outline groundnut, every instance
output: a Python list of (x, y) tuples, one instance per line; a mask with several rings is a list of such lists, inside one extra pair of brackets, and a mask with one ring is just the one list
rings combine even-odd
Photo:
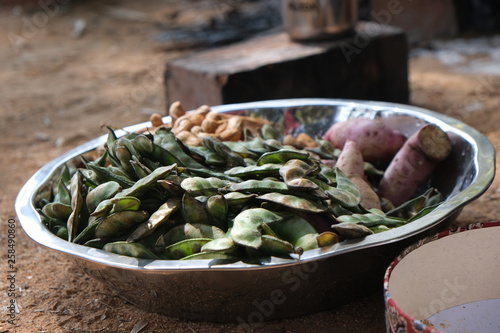
[(214, 132), (215, 136), (217, 136), (225, 130), (226, 130), (227, 126), (227, 121), (222, 121), (224, 122), (221, 122), (217, 128), (216, 128)]
[(177, 134), (184, 131), (190, 131), (192, 127), (196, 125), (191, 119), (182, 117), (178, 119), (177, 120), (172, 128), (172, 132), (175, 134)]
[(223, 132), (218, 133), (218, 138), (222, 141), (236, 141), (240, 140), (242, 136), (243, 126), (243, 118), (239, 116), (232, 116), (227, 122), (226, 128), (222, 131)]
[(195, 134), (190, 131), (185, 130), (176, 134), (177, 138), (183, 142), (184, 144), (192, 146), (201, 146), (202, 144), (202, 138)]
[(202, 114), (204, 116), (210, 112), (210, 107), (207, 105), (203, 105), (199, 107), (192, 113), (197, 114)]
[(162, 115), (161, 115), (158, 113), (153, 113), (150, 117), (150, 121), (153, 127), (158, 127), (163, 125), (164, 124), (162, 119)]
[(201, 124), (201, 128), (203, 129), (203, 132), (214, 133), (220, 125), (224, 123), (224, 121), (220, 113), (212, 112), (208, 112), (205, 116), (205, 118)]
[(282, 141), (283, 145), (295, 146), (295, 138), (290, 134), (289, 134), (285, 136)]
[(204, 132), (203, 128), (199, 125), (196, 125), (191, 128), (190, 132), (196, 135), (199, 133), (200, 133)]
[(174, 126), (178, 118), (179, 118), (186, 114), (186, 112), (184, 108), (180, 102), (179, 101), (175, 101), (177, 102), (172, 103), (169, 109), (169, 114), (172, 120), (172, 126)]
[(299, 133), (295, 139), (295, 146), (300, 149), (307, 148), (314, 148), (318, 146), (318, 145), (315, 140), (305, 133)]
[(258, 135), (259, 131), (264, 125), (270, 123), (266, 120), (261, 118), (246, 117), (242, 117), (243, 121), (243, 127), (251, 132), (254, 136)]

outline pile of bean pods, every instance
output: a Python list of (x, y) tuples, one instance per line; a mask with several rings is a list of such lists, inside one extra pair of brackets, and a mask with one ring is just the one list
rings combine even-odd
[[(178, 140), (169, 127), (161, 127), (152, 133), (131, 133), (119, 138), (111, 128), (102, 154), (91, 161), (82, 156), (82, 164), (66, 163), (59, 174), (38, 196), (36, 205), (46, 227), (58, 236), (71, 242), (123, 255), (146, 259), (180, 260), (199, 259), (223, 259), (258, 263), (261, 258), (275, 256), (296, 259), (306, 250), (331, 246), (346, 239), (363, 237), (404, 225), (430, 212), (441, 200), (440, 194), (432, 189), (400, 206), (387, 211), (367, 210), (360, 205), (360, 193), (354, 184), (338, 169), (322, 161), (335, 159), (339, 153), (327, 141), (317, 138), (317, 148), (299, 149), (281, 143), (272, 125), (264, 125), (258, 136), (248, 135), (245, 140), (234, 142), (223, 142), (211, 137), (204, 137), (202, 146), (189, 146)], [(380, 176), (380, 171), (366, 163), (366, 172), (371, 177)]]

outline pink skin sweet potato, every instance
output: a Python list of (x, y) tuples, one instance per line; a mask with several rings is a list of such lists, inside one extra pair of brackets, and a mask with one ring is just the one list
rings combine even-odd
[(364, 176), (364, 160), (360, 150), (357, 142), (351, 140), (347, 140), (344, 145), (341, 153), (338, 158), (336, 165), (341, 171), (349, 177), (353, 175)]
[(337, 161), (336, 167), (337, 167), (345, 174), (346, 174), (355, 185), (360, 192), (361, 196), (361, 205), (366, 209), (370, 209), (374, 208), (381, 209), (380, 199), (377, 194), (370, 185), (364, 178), (364, 160), (358, 145), (356, 141), (347, 140), (344, 145), (343, 149)]
[(387, 126), (382, 119), (355, 118), (332, 125), (323, 137), (326, 140), (330, 141), (335, 148), (343, 149), (345, 142), (348, 140), (356, 141), (365, 161), (369, 162), (386, 161), (390, 161), (396, 153), (402, 146), (406, 139), (403, 134)]
[(423, 127), (409, 138), (395, 156), (384, 173), (379, 185), (378, 192), (380, 196), (390, 200), (396, 207), (410, 199), (415, 193), (419, 185), (431, 175), (437, 165), (447, 157), (451, 153), (452, 145), (448, 136), (443, 130), (436, 125), (430, 124)]

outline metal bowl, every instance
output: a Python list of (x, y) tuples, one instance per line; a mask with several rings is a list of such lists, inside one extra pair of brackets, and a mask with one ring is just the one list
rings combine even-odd
[[(355, 117), (384, 118), (393, 127), (409, 136), (426, 123), (434, 123), (448, 132), (453, 144), (452, 154), (435, 172), (429, 184), (439, 189), (447, 199), (431, 213), (411, 223), (389, 231), (368, 236), (364, 239), (344, 241), (331, 248), (306, 251), (298, 260), (271, 258), (260, 265), (251, 265), (240, 262), (222, 265), (210, 260), (185, 261), (149, 260), (131, 258), (67, 242), (57, 237), (44, 227), (35, 208), (35, 199), (40, 190), (53, 178), (64, 163), (105, 143), (106, 137), (100, 137), (74, 149), (45, 165), (30, 178), (19, 193), (16, 202), (16, 210), (22, 226), (28, 235), (38, 243), (67, 255), (90, 275), (102, 281), (129, 301), (147, 310), (187, 319), (222, 322), (239, 322), (242, 327), (260, 325), (263, 321), (296, 316), (325, 310), (363, 296), (381, 286), (386, 267), (401, 250), (418, 239), (449, 227), (464, 206), (484, 193), (493, 180), (495, 172), (495, 150), (489, 141), (476, 130), (457, 120), (421, 108), (388, 103), (327, 99), (291, 99), (218, 106), (212, 107), (214, 111), (257, 115), (281, 124), (289, 130), (317, 135), (325, 132), (333, 123)], [(147, 122), (129, 127), (125, 131), (134, 131), (151, 125)]]
[(327, 0), (321, 1), (309, 0), (305, 1), (287, 0), (281, 0), (282, 5), (281, 8), (284, 30), (288, 33), (292, 40), (303, 41), (326, 39), (336, 37), (353, 29), (358, 21), (358, 0)]

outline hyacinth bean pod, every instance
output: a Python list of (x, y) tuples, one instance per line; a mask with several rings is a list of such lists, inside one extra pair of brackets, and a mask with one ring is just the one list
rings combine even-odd
[(110, 213), (113, 213), (128, 210), (138, 210), (141, 204), (141, 202), (138, 198), (131, 196), (126, 196), (122, 197), (118, 197), (113, 199), (112, 200), (113, 205), (111, 210)]
[(292, 195), (273, 192), (258, 196), (256, 199), (271, 202), (300, 211), (315, 213), (327, 212), (328, 208), (327, 206), (304, 198)]
[(204, 137), (202, 140), (204, 146), (209, 149), (213, 151), (226, 161), (228, 167), (245, 166), (246, 164), (242, 156), (232, 151), (227, 145), (220, 141), (212, 137)]
[(86, 203), (88, 211), (92, 212), (96, 209), (100, 202), (111, 198), (115, 196), (122, 188), (117, 182), (113, 181), (108, 181), (110, 182), (103, 183), (99, 185), (93, 189), (87, 194), (86, 199)]
[(237, 245), (236, 244), (231, 237), (227, 237), (217, 238), (210, 241), (203, 245), (201, 249), (202, 252), (214, 252), (218, 253), (222, 252), (227, 253), (231, 252), (237, 249)]
[(267, 235), (262, 235), (262, 250), (265, 254), (270, 255), (280, 256), (292, 254), (302, 254), (303, 249), (299, 247), (295, 247), (290, 243), (286, 241), (275, 236)]
[(223, 195), (213, 195), (208, 198), (206, 204), (206, 208), (210, 219), (215, 226), (222, 228), (227, 229), (227, 219), (229, 211), (229, 207), (228, 202)]
[(117, 182), (121, 187), (126, 188), (130, 187), (134, 185), (134, 181), (130, 179), (128, 175), (119, 169), (115, 169), (103, 167), (95, 163), (91, 162), (87, 162), (86, 167), (90, 170), (94, 172), (96, 176), (100, 183), (108, 182), (113, 181)]
[(190, 238), (178, 242), (166, 247), (164, 251), (159, 255), (163, 258), (168, 259), (181, 259), (187, 256), (189, 256), (200, 252), (202, 247), (213, 239), (207, 238)]
[(76, 172), (72, 177), (70, 183), (71, 202), (71, 206), (72, 212), (68, 218), (67, 223), (68, 241), (72, 242), (76, 236), (81, 221), (83, 217), (81, 214), (84, 206), (84, 198), (82, 192), (83, 181), (83, 177), (80, 172)]
[(147, 136), (143, 134), (139, 134), (141, 135), (138, 135), (132, 139), (132, 144), (136, 151), (138, 155), (144, 157), (144, 158), (148, 158), (151, 153), (153, 152), (154, 148), (154, 146), (152, 140)]
[(154, 260), (159, 258), (152, 252), (139, 243), (133, 243), (120, 241), (118, 242), (108, 243), (104, 245), (103, 250), (114, 253), (122, 255), (128, 256), (145, 259), (149, 259)]
[(145, 211), (126, 210), (118, 212), (112, 214), (103, 219), (95, 229), (95, 236), (98, 238), (104, 238), (102, 239), (110, 238), (122, 235), (127, 229), (144, 221), (148, 218), (149, 214)]
[(281, 164), (270, 163), (268, 164), (264, 164), (259, 166), (253, 165), (243, 167), (243, 166), (234, 167), (224, 172), (226, 174), (234, 177), (247, 178), (255, 178), (274, 177), (278, 177), (281, 168)]
[(257, 161), (257, 165), (259, 166), (270, 163), (275, 163), (282, 164), (292, 159), (306, 160), (310, 155), (308, 152), (304, 151), (285, 149), (280, 149), (280, 150), (268, 152), (263, 154)]
[(54, 198), (53, 203), (58, 203), (69, 206), (71, 205), (71, 194), (62, 177), (61, 177), (57, 183), (57, 184), (54, 189), (55, 195), (54, 193)]
[(44, 206), (42, 210), (42, 213), (46, 216), (50, 218), (63, 220), (67, 220), (70, 216), (73, 211), (72, 207), (58, 202), (53, 202)]
[(262, 208), (252, 208), (239, 213), (234, 219), (230, 235), (234, 242), (241, 245), (251, 247), (258, 250), (262, 243), (262, 237), (261, 228), (262, 224), (269, 224), (283, 220), (286, 216), (286, 214), (280, 213), (275, 213)]
[(312, 173), (316, 168), (301, 160), (295, 159), (291, 159), (284, 164), (279, 170), (279, 173), (288, 187), (299, 190), (314, 190), (320, 187), (317, 184), (310, 180), (304, 177)]
[(138, 226), (126, 240), (130, 242), (134, 242), (149, 235), (159, 226), (167, 222), (172, 215), (178, 210), (181, 204), (181, 200), (178, 198), (171, 198), (149, 217), (149, 219)]
[[(245, 140), (236, 142), (222, 141), (206, 135), (200, 140), (202, 146), (191, 146), (180, 141), (169, 128), (160, 127), (153, 133), (144, 134), (130, 133), (118, 138), (112, 129), (108, 127), (108, 138), (101, 155), (92, 160), (83, 159), (78, 168), (69, 164), (61, 169), (59, 176), (37, 200), (38, 209), (46, 226), (58, 236), (76, 243), (100, 249), (117, 254), (152, 260), (218, 260), (222, 263), (235, 261), (258, 262), (262, 256), (278, 256), (295, 260), (305, 251), (333, 245), (345, 239), (358, 238), (398, 227), (430, 212), (441, 200), (439, 193), (432, 189), (400, 206), (382, 211), (365, 209), (360, 203), (360, 192), (354, 183), (332, 163), (341, 153), (327, 141), (317, 138), (314, 148), (302, 149), (280, 142), (278, 132), (268, 123), (257, 135), (245, 130)], [(371, 177), (380, 177), (380, 171), (370, 164), (365, 165), (365, 173)], [(331, 229), (317, 232), (318, 220)]]
[(206, 224), (196, 224), (186, 223), (184, 224), (175, 226), (168, 231), (163, 237), (163, 241), (167, 244), (172, 244), (186, 239), (193, 238), (208, 238), (213, 239), (222, 238), (226, 236), (224, 231), (217, 227)]

